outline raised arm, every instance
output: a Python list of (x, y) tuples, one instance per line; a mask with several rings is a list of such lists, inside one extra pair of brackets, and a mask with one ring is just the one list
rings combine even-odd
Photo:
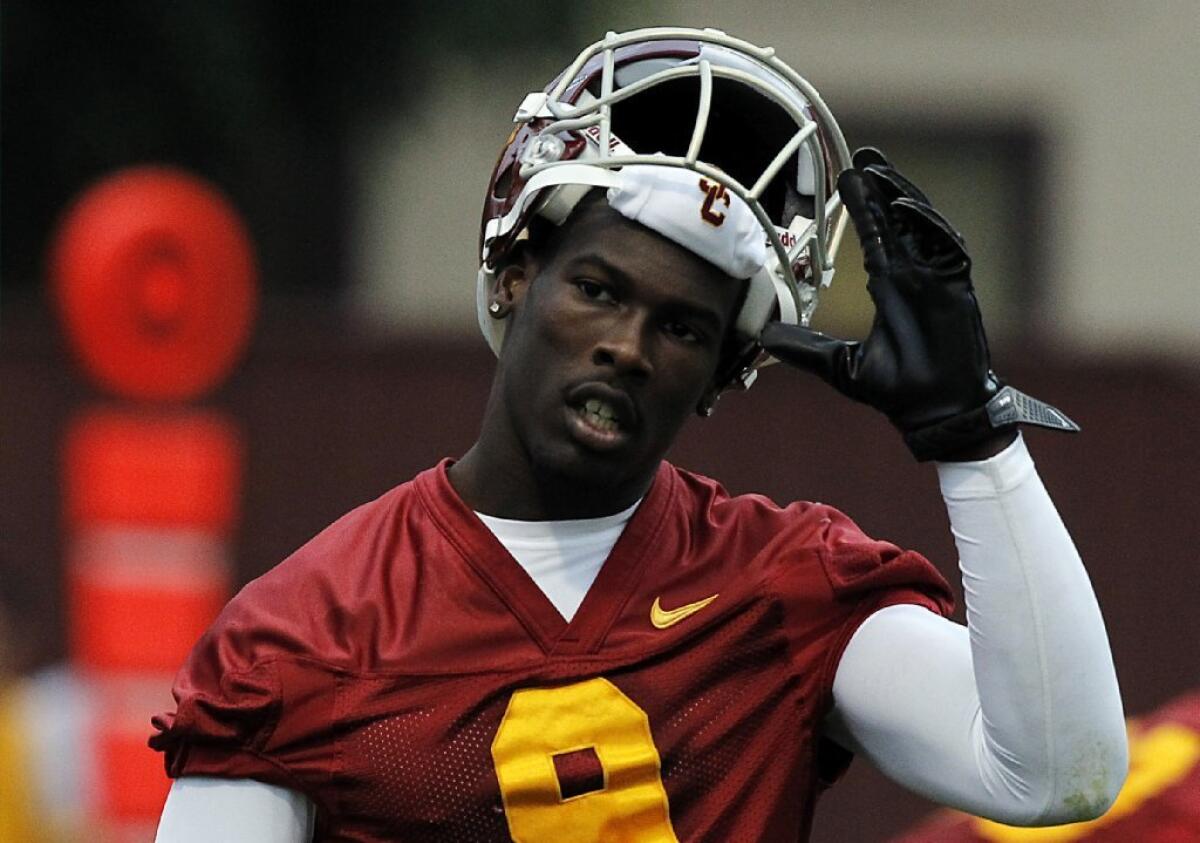
[(999, 455), (981, 462), (939, 464), (939, 476), (959, 554), (967, 607), (967, 629), (914, 606), (893, 606), (875, 613), (861, 625), (842, 656), (834, 684), (835, 707), (826, 724), (828, 736), (871, 759), (886, 774), (930, 799), (982, 816), (1015, 825), (1049, 825), (1091, 819), (1103, 813), (1116, 797), (1127, 771), (1127, 751), (1120, 698), (1102, 618), (1081, 560), (1038, 475), (1021, 439)]
[(841, 658), (834, 685), (835, 707), (825, 726), (831, 737), (867, 756), (898, 781), (945, 804), (1013, 824), (1053, 824), (1096, 817), (1110, 805), (1126, 775), (1127, 754), (1120, 699), (1104, 627), (1086, 572), (1015, 428), (1022, 422), (1070, 431), (1079, 428), (1056, 409), (1007, 386), (994, 374), (971, 279), (971, 262), (961, 236), (916, 188), (875, 149), (862, 149), (839, 179), (839, 191), (860, 237), (876, 319), (865, 342), (845, 342), (802, 327), (773, 323), (762, 332), (762, 346), (782, 360), (820, 375), (842, 393), (886, 413), (918, 460), (935, 460), (959, 554), (968, 614), (967, 629), (913, 606), (893, 606), (877, 612), (861, 625)]

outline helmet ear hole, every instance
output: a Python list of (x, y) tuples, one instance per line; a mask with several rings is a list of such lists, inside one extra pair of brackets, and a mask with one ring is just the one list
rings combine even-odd
[(788, 220), (800, 215), (809, 221), (815, 218), (815, 197), (810, 194), (803, 194), (788, 182), (785, 186), (783, 201), (783, 219)]
[(514, 179), (513, 172), (514, 168), (510, 167), (502, 171), (497, 178), (493, 190), (493, 195), (496, 200), (504, 200), (509, 197)]

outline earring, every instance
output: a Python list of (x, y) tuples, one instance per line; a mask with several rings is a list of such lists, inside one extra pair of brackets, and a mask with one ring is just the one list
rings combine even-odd
[(497, 315), (501, 312), (502, 307), (500, 303), (493, 301), (488, 307), (488, 312), (494, 316)]

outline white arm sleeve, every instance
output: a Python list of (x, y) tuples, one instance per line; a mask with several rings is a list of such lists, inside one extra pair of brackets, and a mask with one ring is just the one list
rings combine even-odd
[(1082, 562), (1036, 472), (1021, 437), (1000, 455), (980, 462), (938, 464), (939, 478), (959, 556), (967, 609), (967, 629), (912, 604), (887, 607), (867, 618), (851, 639), (840, 662), (834, 681), (834, 708), (825, 725), (828, 737), (865, 756), (893, 779), (938, 802), (1013, 825), (1043, 825), (1079, 821), (1100, 815), (1113, 802), (1127, 772), (1127, 750), (1121, 702), (1102, 618)]
[(248, 779), (223, 779), (207, 777), (184, 777), (173, 782), (158, 827), (156, 843), (297, 843), (309, 843), (312, 838), (316, 807), (302, 793)]

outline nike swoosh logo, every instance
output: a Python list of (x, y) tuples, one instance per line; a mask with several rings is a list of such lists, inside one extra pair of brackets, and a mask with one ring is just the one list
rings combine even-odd
[(659, 629), (665, 629), (700, 611), (717, 599), (719, 593), (697, 601), (669, 610), (664, 610), (661, 605), (660, 598), (656, 598), (651, 608), (650, 619), (653, 626)]

